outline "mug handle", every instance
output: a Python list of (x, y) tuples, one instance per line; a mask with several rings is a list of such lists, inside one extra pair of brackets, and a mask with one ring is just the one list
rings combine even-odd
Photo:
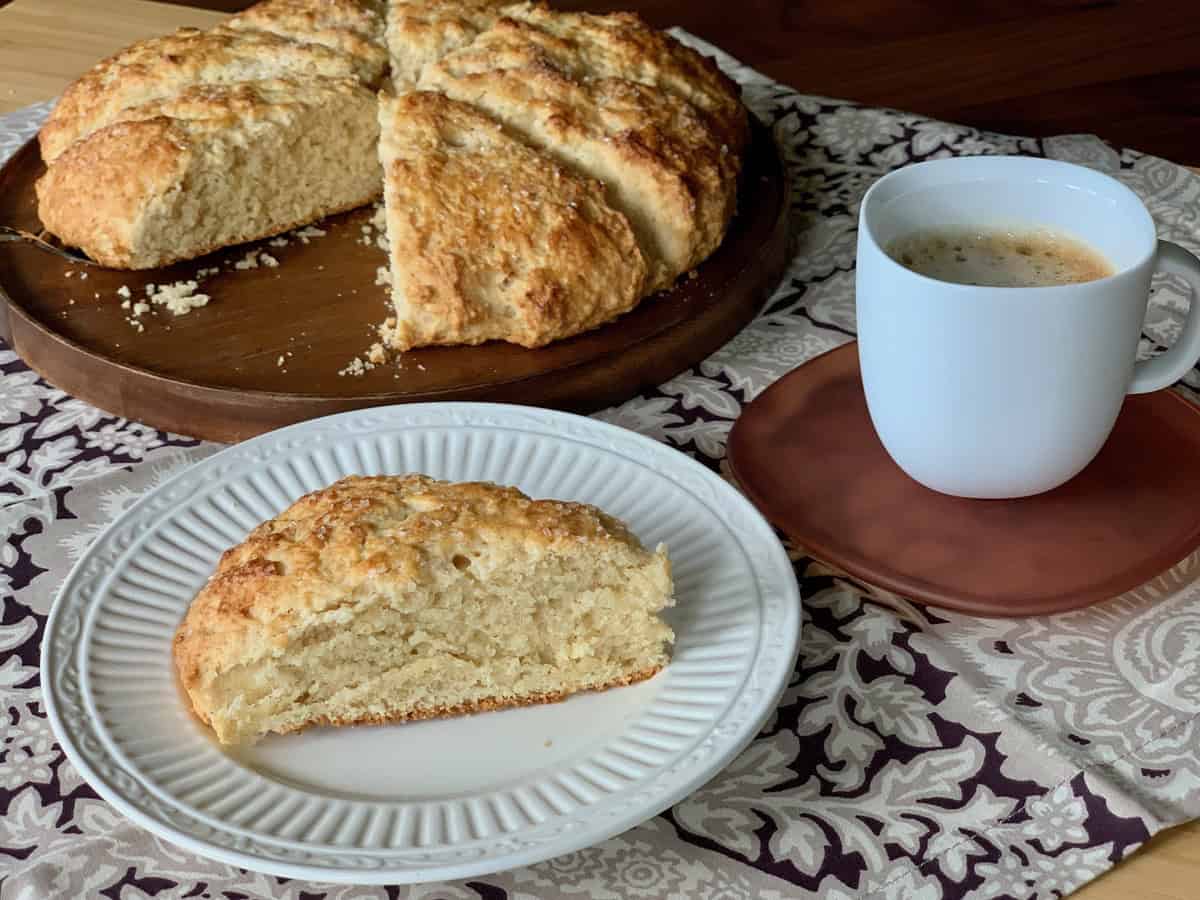
[(1158, 240), (1156, 270), (1179, 275), (1189, 283), (1192, 292), (1187, 316), (1182, 330), (1173, 346), (1158, 356), (1136, 363), (1132, 379), (1127, 392), (1131, 394), (1147, 393), (1167, 387), (1179, 380), (1200, 360), (1200, 259), (1185, 249), (1171, 242)]

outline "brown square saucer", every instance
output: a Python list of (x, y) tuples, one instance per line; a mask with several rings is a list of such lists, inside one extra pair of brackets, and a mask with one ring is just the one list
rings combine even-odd
[(864, 582), (921, 602), (982, 615), (1013, 616), (1065, 611), (1112, 598), (1161, 574), (1200, 545), (1200, 409), (1171, 390), (1128, 397), (1108, 442), (1088, 468), (1066, 484), (1045, 494), (1016, 500), (970, 500), (938, 494), (909, 479), (886, 454), (869, 419), (859, 373), (857, 346), (854, 341), (812, 360), (783, 377), (747, 406), (731, 432), (728, 445), (729, 464), (741, 487), (767, 518), (810, 553)]

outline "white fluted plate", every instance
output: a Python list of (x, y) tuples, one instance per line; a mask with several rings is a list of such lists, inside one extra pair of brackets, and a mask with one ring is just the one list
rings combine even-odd
[[(542, 860), (599, 842), (657, 814), (705, 783), (749, 743), (773, 709), (794, 665), (801, 605), (791, 565), (773, 531), (744, 498), (715, 474), (676, 450), (604, 422), (552, 411), (488, 404), (416, 404), (340, 414), (269, 433), (215, 454), (151, 492), (99, 536), (66, 580), (48, 621), (42, 649), (43, 688), (51, 724), (68, 757), (101, 795), (136, 823), (189, 850), (233, 864), (286, 877), (361, 883), (417, 882), (480, 875)], [(190, 714), (170, 663), (173, 631), (223, 551), (303, 494), (347, 475), (413, 472), (456, 480), (485, 480), (515, 485), (532, 496), (591, 502), (626, 520), (645, 544), (668, 543), (679, 601), (668, 617), (678, 636), (671, 665), (648, 682), (543, 706), (393, 726), (325, 729), (268, 738), (250, 750), (228, 753)]]

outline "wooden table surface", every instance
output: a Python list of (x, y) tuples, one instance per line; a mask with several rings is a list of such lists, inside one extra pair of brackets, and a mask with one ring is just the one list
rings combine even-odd
[[(807, 0), (740, 0), (736, 5), (716, 0), (558, 0), (556, 6), (597, 10), (635, 8), (656, 25), (682, 25), (778, 79), (804, 91), (906, 109), (985, 128), (1030, 135), (1087, 132), (1186, 164), (1200, 167), (1200, 3), (1096, 2), (1092, 0), (982, 0), (968, 4), (952, 0), (860, 0), (846, 4)], [(186, 25), (207, 26), (222, 17), (209, 9), (127, 0), (0, 0), (0, 114), (52, 97), (98, 59), (135, 40)], [(1200, 896), (1200, 822), (1166, 831), (1113, 871), (1072, 896), (1083, 900), (1189, 900)], [(249, 5), (239, 0), (188, 0), (194, 5), (229, 11)]]
[[(1026, 136), (1086, 132), (1185, 164), (1200, 167), (1200, 3), (1136, 0), (856, 0), (850, 3), (797, 0), (552, 0), (552, 6), (602, 11), (632, 7), (656, 26), (681, 25), (784, 83), (808, 92), (919, 112), (948, 120)], [(100, 55), (128, 40), (179, 25), (214, 21), (204, 10), (159, 8), (133, 0), (14, 0), (14, 11), (0, 20), (0, 113), (55, 94), (64, 76), (81, 73)], [(248, 0), (176, 0), (193, 6), (231, 11), (250, 5)]]

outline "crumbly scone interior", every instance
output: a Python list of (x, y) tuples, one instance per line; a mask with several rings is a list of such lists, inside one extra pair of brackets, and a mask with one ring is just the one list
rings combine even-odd
[[(170, 258), (171, 252), (182, 246), (215, 247), (270, 235), (310, 221), (315, 216), (360, 206), (378, 195), (382, 180), (377, 155), (378, 129), (369, 93), (349, 83), (344, 93), (320, 89), (322, 82), (314, 82), (310, 103), (295, 103), (279, 98), (249, 135), (216, 125), (202, 140), (209, 152), (192, 154), (179, 191), (169, 192), (148, 208), (136, 241), (140, 253)], [(248, 212), (235, 220), (211, 214), (214, 209), (242, 209)], [(205, 129), (204, 119), (188, 122), (191, 129)]]
[(344, 724), (421, 718), (481, 708), (558, 699), (566, 693), (621, 684), (647, 677), (666, 664), (671, 630), (655, 614), (672, 601), (665, 560), (655, 554), (649, 562), (632, 560), (625, 547), (588, 554), (546, 554), (533, 552), (516, 541), (500, 541), (468, 548), (447, 558), (426, 558), (421, 586), (382, 578), (366, 581), (288, 634), (285, 647), (263, 646), (261, 654), (215, 675), (202, 690), (212, 699), (211, 723), (223, 743), (246, 741), (268, 732), (287, 732), (322, 723)]

